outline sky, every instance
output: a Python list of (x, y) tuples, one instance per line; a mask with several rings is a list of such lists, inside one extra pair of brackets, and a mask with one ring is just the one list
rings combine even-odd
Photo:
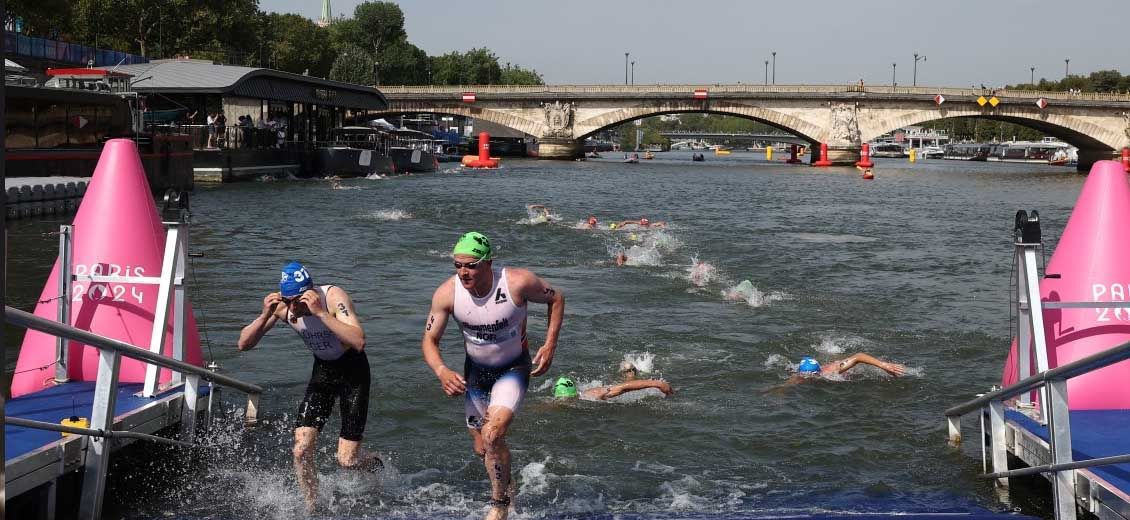
[[(763, 1), (759, 0), (554, 0), (475, 0), (467, 3), (444, 0), (396, 1), (404, 12), (408, 40), (431, 55), (480, 47), (490, 48), (503, 62), (537, 70), (549, 84), (603, 84), (624, 82), (625, 52), (630, 53), (636, 83), (764, 83), (767, 60), (776, 52), (776, 84), (817, 84), (846, 83), (891, 84), (893, 71), (898, 84), (910, 86), (917, 52), (917, 85), (954, 87), (1027, 83), (1035, 66), (1035, 78), (1061, 79), (1068, 59), (1072, 75), (1112, 68), (1130, 74), (1130, 56), (1125, 38), (1128, 0), (995, 0), (898, 1), (852, 0)], [(322, 0), (259, 0), (262, 11), (297, 13), (316, 20), (320, 15)], [(350, 16), (361, 0), (331, 0), (333, 14)]]

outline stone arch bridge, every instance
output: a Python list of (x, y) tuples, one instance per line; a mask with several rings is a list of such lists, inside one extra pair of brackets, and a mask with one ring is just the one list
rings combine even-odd
[(899, 128), (950, 117), (981, 117), (1029, 126), (1079, 148), (1079, 169), (1086, 170), (1098, 159), (1112, 158), (1121, 148), (1130, 146), (1130, 95), (1003, 90), (920, 87), (882, 87), (850, 85), (584, 85), (488, 86), (380, 86), (390, 105), (377, 115), (412, 113), (436, 113), (484, 119), (537, 137), (540, 158), (569, 159), (580, 155), (582, 139), (599, 131), (632, 120), (664, 114), (703, 112), (745, 117), (773, 126), (815, 145), (828, 143), (830, 160), (838, 164), (851, 164), (859, 159), (861, 144)]

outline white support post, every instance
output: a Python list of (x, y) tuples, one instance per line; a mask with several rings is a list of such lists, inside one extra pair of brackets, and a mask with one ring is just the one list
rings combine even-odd
[(962, 440), (961, 431), (961, 416), (947, 416), (948, 441), (952, 446), (959, 446)]
[(181, 440), (187, 442), (194, 442), (196, 431), (196, 421), (198, 409), (199, 387), (200, 377), (196, 375), (189, 375), (185, 377), (184, 394), (184, 404), (182, 408), (182, 413)]
[[(97, 520), (101, 518), (101, 510), (111, 453), (110, 438), (88, 436), (85, 440), (87, 446), (84, 465), (79, 518), (86, 520)], [(117, 393), (121, 355), (115, 350), (100, 350), (96, 387), (94, 393), (90, 428), (98, 430), (112, 430)]]
[[(1032, 333), (1030, 318), (1031, 309), (1027, 304), (1029, 290), (1027, 284), (1024, 250), (1025, 246), (1017, 244), (1015, 257), (1016, 261), (1017, 287), (1017, 296), (1014, 304), (1017, 308), (1017, 358), (1018, 380), (1022, 380), (1032, 375), (1031, 364)], [(1031, 404), (1031, 392), (1027, 392), (1019, 396), (1019, 401), (1024, 404)]]
[[(59, 239), (59, 258), (60, 264), (58, 278), (57, 321), (64, 324), (70, 325), (71, 297), (71, 291), (73, 275), (73, 225), (61, 225)], [(68, 341), (61, 337), (56, 337), (56, 361), (54, 378), (56, 383), (63, 383), (68, 381), (69, 359)]]
[[(990, 420), (992, 465), (992, 472), (1002, 472), (1008, 470), (1007, 450), (1005, 436), (1006, 436), (1005, 415), (1004, 402), (999, 400), (994, 400), (989, 403)], [(1000, 478), (996, 480), (998, 486), (1002, 488), (1008, 488), (1009, 484), (1007, 478)]]
[(1049, 369), (1046, 336), (1044, 332), (1044, 325), (1042, 307), (1040, 296), (1035, 246), (1024, 248), (1024, 282), (1027, 288), (1026, 296), (1029, 312), (1029, 322), (1037, 360), (1037, 373), (1043, 373)]
[[(1045, 396), (1047, 400), (1044, 407), (1048, 412), (1047, 416), (1052, 464), (1059, 464), (1072, 462), (1072, 450), (1067, 381), (1062, 379), (1049, 381), (1046, 385)], [(1060, 520), (1076, 520), (1075, 470), (1066, 470), (1053, 473), (1052, 483), (1055, 506), (1055, 519)]]
[(255, 394), (248, 394), (248, 398), (245, 419), (245, 427), (254, 427), (258, 425), (258, 413), (259, 395)]
[[(185, 361), (185, 343), (186, 339), (185, 332), (187, 312), (185, 294), (185, 271), (188, 233), (186, 229), (180, 229), (178, 236), (179, 240), (174, 271), (173, 320), (173, 356), (176, 360)], [(174, 371), (171, 377), (171, 383), (175, 385), (183, 382), (185, 376), (181, 373)], [(187, 225), (181, 225), (182, 228)]]
[[(166, 327), (168, 323), (170, 296), (175, 273), (175, 264), (180, 243), (178, 226), (170, 225), (167, 231), (161, 275), (161, 281), (156, 302), (153, 325), (149, 350), (154, 353), (163, 354)], [(156, 395), (160, 370), (158, 366), (149, 363), (146, 368), (146, 375), (143, 393), (143, 397), (152, 397)]]

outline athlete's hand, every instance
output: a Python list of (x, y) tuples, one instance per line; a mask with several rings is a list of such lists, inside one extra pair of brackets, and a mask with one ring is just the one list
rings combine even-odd
[(532, 376), (539, 376), (547, 372), (551, 366), (554, 355), (555, 347), (551, 347), (547, 345), (543, 345), (536, 354), (533, 359), (534, 367), (530, 374)]
[(466, 390), (466, 383), (462, 376), (444, 366), (437, 375), (441, 383), (442, 388), (447, 396), (452, 397), (463, 394)]
[(329, 314), (322, 302), (318, 292), (314, 290), (307, 290), (299, 297), (299, 301), (305, 304), (311, 315), (323, 320), (329, 317)]
[(281, 293), (273, 292), (264, 297), (263, 304), (262, 317), (268, 317), (274, 313), (278, 304), (282, 303)]

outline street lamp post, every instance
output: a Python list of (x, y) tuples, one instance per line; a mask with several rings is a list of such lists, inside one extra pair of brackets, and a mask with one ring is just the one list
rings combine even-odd
[(777, 53), (774, 51), (771, 53), (772, 57), (772, 82), (775, 86), (776, 83), (775, 78), (775, 57)]
[(1065, 59), (1065, 77), (1066, 79), (1069, 75), (1069, 65), (1070, 59)]
[(897, 86), (896, 77), (896, 73), (897, 63), (892, 62), (892, 88), (896, 87)]
[(634, 59), (632, 62), (631, 60), (631, 84), (634, 85), (634, 66), (636, 62)]
[(765, 60), (764, 62), (765, 66), (765, 75), (764, 84), (767, 85), (769, 84), (769, 60)]
[(924, 55), (920, 56), (920, 55), (916, 53), (912, 56), (914, 56), (914, 63), (912, 79), (912, 86), (916, 86), (916, 75), (917, 63), (920, 59), (925, 62), (927, 57)]
[(1033, 66), (1034, 67), (1030, 67), (1030, 84), (1034, 86), (1035, 85), (1034, 78), (1034, 73), (1035, 67)]
[(627, 85), (629, 80), (628, 75), (629, 72), (628, 67), (628, 62), (629, 52), (625, 52), (624, 54), (625, 58), (625, 85)]

